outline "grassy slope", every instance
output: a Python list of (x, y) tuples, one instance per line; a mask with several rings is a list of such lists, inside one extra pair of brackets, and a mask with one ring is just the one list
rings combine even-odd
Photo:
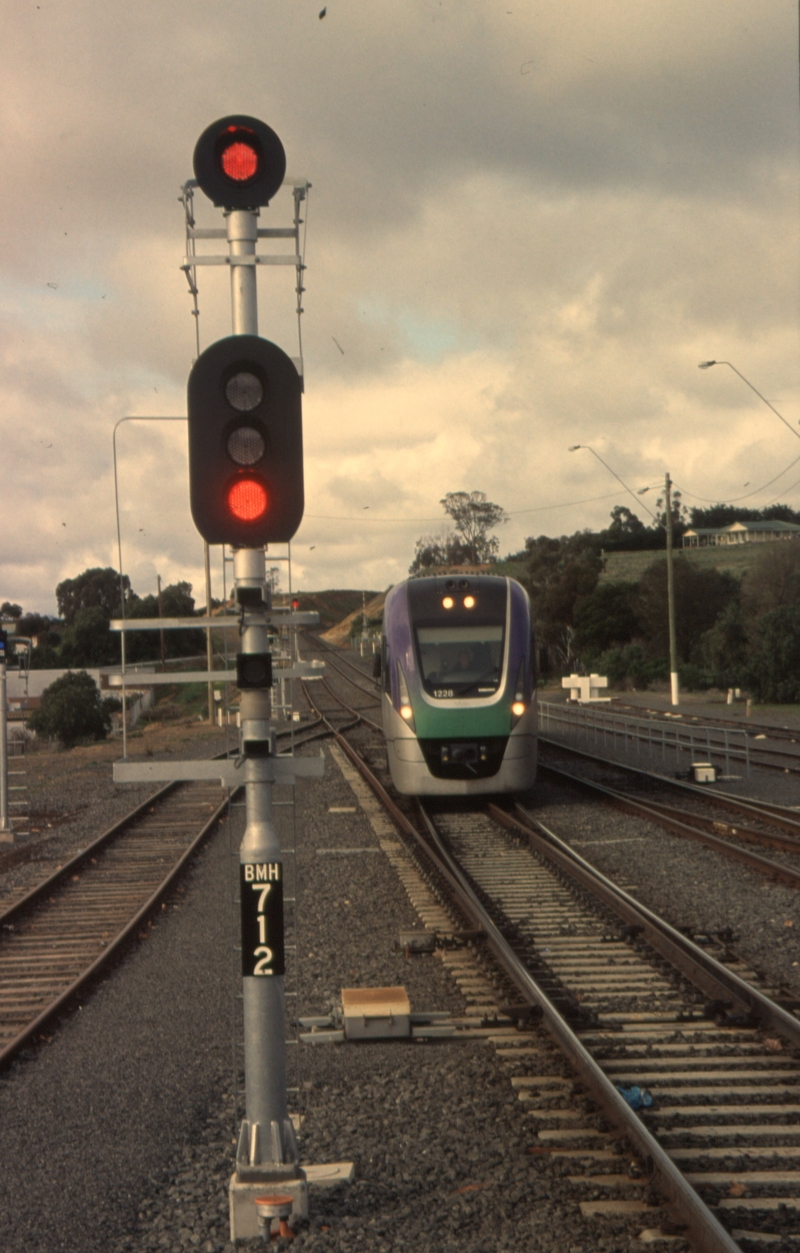
[[(760, 543), (728, 548), (716, 547), (697, 549), (675, 549), (676, 555), (684, 556), (694, 563), (704, 568), (716, 568), (722, 571), (727, 571), (739, 578), (751, 567), (765, 546)], [(602, 581), (617, 581), (638, 582), (646, 568), (655, 561), (666, 556), (665, 551), (645, 551), (641, 552), (617, 552), (607, 554), (605, 568), (601, 577)]]

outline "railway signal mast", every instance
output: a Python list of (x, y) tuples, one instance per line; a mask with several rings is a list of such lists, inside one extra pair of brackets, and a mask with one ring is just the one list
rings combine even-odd
[[(241, 636), (234, 677), (241, 692), (241, 741), (238, 761), (156, 762), (116, 762), (115, 782), (213, 779), (246, 789), (246, 826), (240, 850), (240, 876), (245, 1075), (245, 1114), (239, 1133), (235, 1172), (230, 1181), (231, 1238), (235, 1241), (260, 1236), (266, 1228), (255, 1202), (274, 1205), (307, 1214), (307, 1181), (300, 1162), (287, 1102), (284, 985), (283, 875), (280, 841), (272, 821), (272, 787), (275, 782), (293, 783), (297, 777), (322, 777), (324, 759), (278, 755), (271, 719), (273, 671), (268, 634), (269, 623), (317, 625), (317, 614), (273, 611), (264, 545), (291, 541), (303, 517), (302, 378), (295, 363), (280, 347), (258, 335), (256, 265), (292, 264), (296, 269), (299, 315), (303, 267), (299, 251), (299, 206), (309, 186), (304, 180), (294, 185), (295, 227), (258, 229), (259, 210), (267, 205), (284, 181), (286, 162), (280, 138), (259, 119), (236, 114), (216, 121), (203, 132), (194, 151), (195, 182), (183, 188), (198, 186), (225, 215), (225, 229), (197, 229), (187, 210), (187, 236), (191, 245), (184, 266), (195, 298), (194, 267), (203, 263), (230, 266), (233, 335), (211, 344), (195, 361), (187, 383), (191, 512), (205, 543), (232, 546), (237, 614), (201, 619), (123, 619), (110, 624), (120, 630), (178, 628), (190, 625), (236, 630)], [(259, 237), (295, 238), (296, 255), (262, 256), (256, 250)], [(231, 681), (233, 671), (159, 675), (155, 681)], [(227, 238), (228, 254), (220, 256), (196, 255), (194, 239)], [(283, 679), (311, 674), (310, 664), (298, 662), (277, 671)], [(132, 686), (122, 667), (118, 686)]]
[(236, 1168), (230, 1187), (232, 1238), (259, 1235), (255, 1201), (266, 1185), (289, 1191), (297, 1209), (306, 1210), (306, 1187), (287, 1106), (284, 985), (283, 880), (280, 842), (273, 824), (271, 758), (275, 758), (275, 734), (271, 727), (272, 664), (267, 640), (272, 591), (266, 577), (265, 544), (291, 541), (303, 517), (302, 381), (292, 360), (276, 345), (258, 336), (256, 249), (259, 209), (266, 206), (283, 183), (286, 167), (284, 148), (276, 133), (257, 119), (239, 115), (224, 118), (206, 128), (196, 145), (193, 164), (198, 186), (225, 213), (231, 278), (232, 335), (209, 346), (194, 363), (188, 382), (189, 467), (192, 515), (205, 541), (233, 546), (235, 595), (244, 623), (237, 663), (237, 683), (241, 690), (241, 745), (246, 764), (246, 827), (240, 851), (241, 920), (245, 1062), (245, 1115), (239, 1134)]

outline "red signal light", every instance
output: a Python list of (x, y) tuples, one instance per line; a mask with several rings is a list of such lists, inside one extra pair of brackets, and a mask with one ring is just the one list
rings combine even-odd
[(237, 519), (244, 522), (253, 522), (263, 517), (267, 509), (267, 493), (262, 484), (256, 480), (250, 479), (241, 479), (233, 484), (228, 493), (228, 507), (232, 515)]
[[(259, 154), (253, 145), (239, 137), (233, 139), (221, 152), (220, 161), (224, 174), (234, 182), (242, 183), (250, 180), (257, 174), (259, 167)], [(233, 133), (241, 135), (241, 131)]]

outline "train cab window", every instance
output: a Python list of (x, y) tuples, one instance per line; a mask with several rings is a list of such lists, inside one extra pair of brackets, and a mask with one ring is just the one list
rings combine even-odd
[(504, 633), (503, 624), (468, 625), (455, 624), (444, 626), (418, 626), (416, 633), (422, 680), (426, 692), (435, 698), (488, 697), (496, 693), (502, 676)]

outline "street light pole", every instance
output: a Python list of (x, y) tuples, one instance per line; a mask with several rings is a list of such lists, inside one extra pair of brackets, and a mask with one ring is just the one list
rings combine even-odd
[(800, 439), (800, 434), (779, 412), (775, 407), (733, 364), (728, 361), (722, 361), (711, 360), (699, 363), (698, 368), (704, 370), (708, 369), (716, 365), (726, 365), (734, 371), (738, 376), (771, 410), (791, 432), (796, 438)]
[(666, 532), (669, 642), (671, 699), (672, 706), (679, 706), (679, 682), (677, 666), (677, 656), (675, 614), (673, 548), (671, 481), (669, 472), (665, 472)]

